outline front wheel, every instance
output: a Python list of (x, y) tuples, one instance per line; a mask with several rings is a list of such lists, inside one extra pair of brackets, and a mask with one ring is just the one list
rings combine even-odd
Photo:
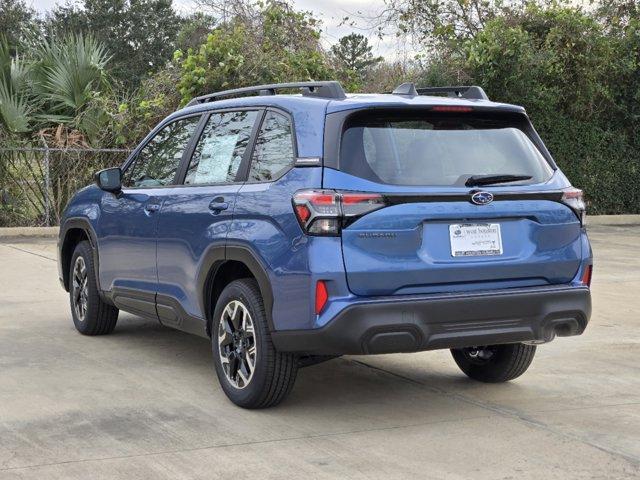
[(100, 297), (97, 286), (92, 248), (87, 241), (81, 241), (75, 248), (71, 261), (69, 276), (69, 286), (70, 304), (74, 325), (79, 332), (85, 335), (101, 335), (111, 333), (116, 325), (119, 312), (117, 308), (104, 302)]
[(509, 381), (522, 375), (529, 367), (535, 354), (536, 346), (518, 343), (519, 344), (511, 344), (484, 346), (456, 349), (451, 349), (454, 360), (462, 371), (469, 377), (475, 380), (488, 383), (497, 383)]
[(257, 283), (252, 279), (242, 279), (231, 282), (223, 291), (216, 304), (211, 331), (212, 348), (216, 372), (220, 383), (227, 397), (237, 405), (246, 408), (266, 408), (280, 403), (292, 389), (297, 374), (298, 360), (295, 355), (277, 352), (272, 343), (263, 302)]

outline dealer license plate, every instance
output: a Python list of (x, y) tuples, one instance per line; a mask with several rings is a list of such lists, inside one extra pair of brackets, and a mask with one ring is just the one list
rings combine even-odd
[(451, 254), (454, 257), (467, 256), (490, 256), (501, 255), (503, 251), (500, 227), (500, 224), (492, 223), (484, 223), (482, 224), (453, 224), (449, 226), (451, 249)]

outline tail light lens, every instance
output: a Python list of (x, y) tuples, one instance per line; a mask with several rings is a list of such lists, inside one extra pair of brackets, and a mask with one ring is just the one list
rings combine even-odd
[(584, 199), (583, 191), (579, 189), (571, 188), (563, 191), (562, 202), (571, 208), (575, 212), (583, 226), (586, 224), (586, 207)]
[(305, 190), (296, 193), (293, 198), (293, 204), (296, 215), (301, 226), (305, 232), (311, 235), (327, 235), (332, 236), (339, 235), (342, 228), (359, 217), (385, 206), (384, 196), (376, 193), (358, 192), (343, 192), (331, 190)]

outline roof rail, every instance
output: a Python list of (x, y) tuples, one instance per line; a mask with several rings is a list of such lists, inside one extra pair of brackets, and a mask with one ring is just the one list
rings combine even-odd
[(213, 93), (197, 97), (191, 100), (187, 105), (188, 106), (215, 101), (225, 97), (250, 95), (256, 93), (259, 95), (275, 95), (277, 90), (288, 89), (300, 89), (303, 96), (308, 96), (340, 100), (346, 98), (345, 93), (340, 83), (336, 81), (318, 81), (316, 82), (298, 82), (260, 85), (227, 90)]
[(430, 87), (416, 88), (414, 84), (410, 82), (401, 84), (391, 93), (398, 95), (406, 95), (413, 96), (420, 95), (445, 94), (449, 97), (458, 98), (484, 100), (489, 100), (489, 98), (482, 88), (478, 86), (458, 86), (436, 87)]

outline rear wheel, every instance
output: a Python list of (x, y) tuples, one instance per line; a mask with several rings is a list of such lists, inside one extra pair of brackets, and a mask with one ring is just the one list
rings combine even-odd
[(482, 382), (493, 383), (505, 382), (517, 378), (527, 370), (533, 359), (536, 349), (535, 345), (520, 344), (510, 344), (474, 347), (450, 350), (458, 366), (468, 377)]
[(292, 389), (297, 374), (298, 360), (295, 355), (277, 352), (272, 343), (263, 302), (257, 283), (252, 279), (240, 279), (232, 282), (224, 289), (219, 298), (215, 309), (211, 331), (214, 364), (219, 381), (225, 393), (232, 402), (244, 408), (266, 408), (280, 403)]
[(92, 249), (88, 241), (82, 241), (76, 246), (71, 260), (69, 276), (69, 290), (71, 311), (75, 327), (81, 333), (85, 335), (101, 335), (111, 333), (116, 326), (118, 315), (118, 309), (102, 301), (98, 292), (94, 267)]

